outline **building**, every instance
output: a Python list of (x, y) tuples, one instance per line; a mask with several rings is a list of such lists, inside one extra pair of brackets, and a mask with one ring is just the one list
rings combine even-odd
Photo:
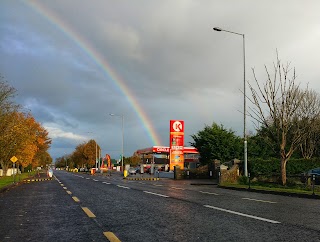
[[(155, 168), (157, 168), (160, 170), (164, 171), (168, 171), (170, 163), (170, 148), (165, 146), (152, 146), (152, 147), (141, 149), (136, 151), (135, 154), (140, 156), (141, 160), (141, 164), (145, 167), (151, 166), (153, 164)], [(196, 148), (192, 147), (184, 147), (184, 167), (181, 167), (181, 169), (189, 169), (196, 168), (199, 163), (199, 153)]]

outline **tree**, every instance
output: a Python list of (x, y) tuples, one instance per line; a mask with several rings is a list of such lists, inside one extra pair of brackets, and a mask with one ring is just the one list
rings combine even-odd
[(242, 149), (241, 138), (235, 135), (234, 131), (230, 130), (226, 130), (221, 124), (220, 126), (213, 122), (212, 126), (205, 125), (205, 128), (196, 134), (190, 136), (194, 139), (194, 142), (189, 143), (199, 151), (200, 155), (200, 161), (203, 165), (207, 164), (215, 159), (221, 160), (223, 162), (239, 157), (240, 157)]
[(124, 164), (129, 164), (131, 166), (138, 166), (141, 160), (139, 156), (140, 155), (134, 154), (130, 157), (124, 157)]
[(100, 146), (96, 143), (96, 141), (91, 139), (91, 140), (88, 141), (84, 147), (83, 153), (86, 158), (88, 166), (92, 167), (95, 166), (96, 162), (97, 155), (98, 150), (100, 150)]
[[(2, 115), (8, 112), (10, 112), (19, 107), (19, 105), (15, 104), (11, 99), (15, 96), (16, 92), (16, 89), (12, 87), (5, 82), (4, 81), (0, 81), (0, 117), (1, 119)], [(3, 79), (1, 76), (0, 78)]]
[(258, 131), (257, 129), (257, 134), (253, 136), (249, 136), (247, 137), (248, 141), (248, 156), (249, 160), (252, 158), (257, 158), (268, 159), (272, 157), (276, 157), (279, 152), (277, 152), (278, 148), (278, 147), (273, 144), (275, 143), (268, 140), (268, 136), (265, 135), (265, 131), (266, 132), (264, 127), (261, 127)]
[(319, 113), (319, 108), (312, 106), (315, 109), (309, 112), (302, 108), (303, 101), (308, 101), (307, 97), (308, 89), (302, 91), (296, 83), (296, 76), (295, 69), (291, 69), (289, 64), (283, 65), (277, 55), (276, 63), (274, 63), (273, 69), (274, 73), (271, 75), (267, 67), (265, 66), (267, 77), (265, 82), (262, 86), (259, 82), (254, 69), (253, 68), (254, 81), (257, 87), (256, 90), (249, 82), (249, 87), (253, 96), (250, 100), (253, 105), (249, 114), (259, 125), (266, 128), (267, 135), (270, 141), (274, 142), (279, 147), (279, 151), (281, 168), (281, 176), (282, 184), (286, 185), (286, 166), (288, 161), (294, 152), (306, 138), (307, 134), (306, 124), (312, 125)]
[(305, 139), (301, 142), (300, 147), (301, 154), (303, 158), (307, 159), (311, 159), (315, 152), (320, 142), (320, 120), (319, 115), (320, 99), (319, 94), (314, 91), (307, 91), (305, 95), (302, 100), (301, 107), (297, 111), (303, 116), (308, 118), (301, 120), (302, 124), (305, 128), (305, 132), (306, 134)]
[(6, 175), (7, 170), (12, 163), (9, 159), (13, 156), (18, 157), (17, 165), (21, 165), (22, 169), (31, 164), (33, 167), (39, 164), (50, 164), (47, 162), (51, 162), (51, 158), (47, 151), (51, 145), (51, 140), (48, 136), (48, 132), (38, 123), (30, 113), (25, 113), (20, 111), (20, 106), (14, 103), (11, 99), (14, 97), (16, 90), (4, 82), (0, 82), (0, 160), (0, 164)]

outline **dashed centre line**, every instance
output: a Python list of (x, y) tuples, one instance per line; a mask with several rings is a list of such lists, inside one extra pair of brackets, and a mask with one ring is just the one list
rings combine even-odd
[(68, 190), (66, 191), (70, 196), (72, 193), (72, 192)]
[(91, 210), (86, 207), (82, 207), (83, 211), (89, 216), (87, 217), (95, 218), (96, 216), (90, 211)]
[(108, 238), (107, 239), (111, 242), (121, 242), (114, 233), (110, 232), (105, 232), (102, 234), (106, 235), (104, 236)]
[(106, 182), (101, 182), (108, 185), (112, 183)]
[(269, 203), (274, 204), (278, 202), (269, 201), (265, 200), (254, 199), (250, 198), (243, 198), (241, 199), (248, 200), (258, 202)]
[(151, 192), (147, 191), (142, 191), (145, 193), (154, 195), (168, 198), (169, 196), (161, 194)]
[(181, 190), (186, 190), (183, 188), (175, 187), (171, 187), (172, 189)]
[(210, 192), (200, 191), (199, 190), (200, 193), (214, 195), (218, 195), (220, 194)]
[(74, 196), (72, 197), (75, 202), (80, 202), (80, 200), (76, 197)]
[(118, 187), (126, 189), (130, 189), (130, 188), (125, 186), (117, 185)]
[(97, 182), (98, 181), (100, 180), (93, 179), (93, 181)]

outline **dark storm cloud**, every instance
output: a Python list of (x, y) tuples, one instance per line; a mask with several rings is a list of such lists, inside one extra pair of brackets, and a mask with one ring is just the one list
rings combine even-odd
[(216, 26), (246, 35), (246, 68), (247, 80), (252, 81), (251, 67), (255, 67), (260, 80), (265, 79), (264, 64), (272, 66), (277, 48), (283, 61), (290, 61), (297, 69), (299, 80), (303, 85), (308, 82), (311, 88), (320, 91), (318, 82), (319, 72), (317, 65), (320, 61), (319, 51), (320, 27), (320, 18), (317, 10), (320, 6), (318, 1), (225, 1), (170, 1), (81, 1), (32, 1), (37, 6), (41, 6), (40, 13), (27, 2), (7, 1), (0, 2), (0, 72), (18, 91), (17, 101), (33, 112), (38, 121), (47, 127), (53, 138), (51, 153), (55, 157), (71, 152), (76, 145), (91, 138), (96, 139), (104, 150), (115, 156), (119, 155), (121, 143), (121, 119), (114, 117), (109, 117), (109, 113), (123, 114), (125, 118), (125, 153), (130, 156), (134, 150), (152, 145), (149, 135), (134, 108), (115, 81), (97, 63), (97, 58), (87, 51), (93, 49), (102, 56), (127, 87), (150, 121), (164, 145), (168, 144), (168, 123), (170, 119), (184, 119), (186, 123), (186, 143), (190, 141), (190, 135), (215, 121), (235, 130), (242, 136), (243, 84), (242, 37), (223, 32), (216, 32), (211, 29)]

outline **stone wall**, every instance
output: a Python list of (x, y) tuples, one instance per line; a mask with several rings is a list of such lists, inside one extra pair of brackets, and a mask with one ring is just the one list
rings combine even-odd
[(227, 167), (228, 166), (221, 165), (220, 168), (220, 183), (237, 183), (239, 178), (239, 166), (236, 162), (229, 170)]

